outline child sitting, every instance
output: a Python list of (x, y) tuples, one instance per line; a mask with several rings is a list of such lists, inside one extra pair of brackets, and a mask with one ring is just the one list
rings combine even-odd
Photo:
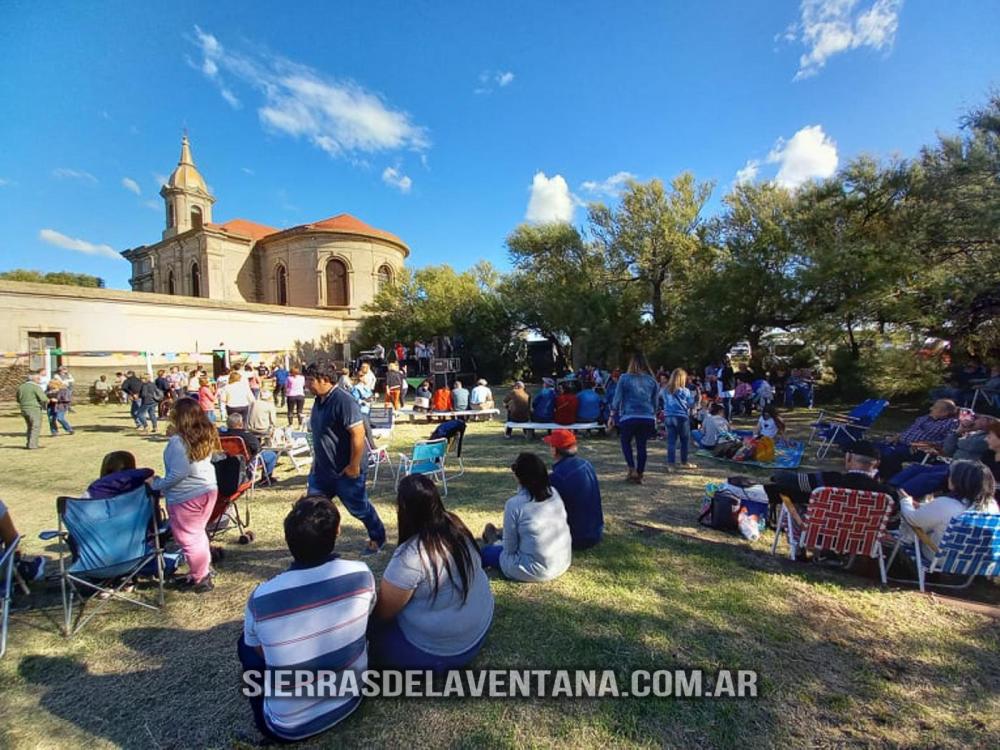
[(705, 417), (702, 426), (701, 446), (707, 448), (714, 448), (720, 441), (726, 439), (731, 429), (729, 423), (725, 418), (723, 405), (719, 403), (713, 403), (709, 408), (708, 416)]
[(82, 498), (99, 499), (108, 499), (131, 491), (140, 486), (155, 473), (151, 468), (137, 469), (135, 455), (126, 451), (114, 451), (107, 454), (102, 461), (99, 478), (92, 483), (83, 494)]

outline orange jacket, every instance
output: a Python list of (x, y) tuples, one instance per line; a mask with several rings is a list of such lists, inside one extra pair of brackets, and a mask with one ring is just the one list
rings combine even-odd
[(448, 388), (440, 388), (432, 394), (431, 407), (432, 411), (445, 412), (453, 410), (453, 404), (451, 392)]

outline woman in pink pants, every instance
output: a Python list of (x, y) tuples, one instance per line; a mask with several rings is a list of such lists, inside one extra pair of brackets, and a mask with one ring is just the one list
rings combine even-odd
[(181, 582), (199, 594), (214, 589), (210, 571), (211, 553), (206, 529), (217, 495), (216, 475), (211, 460), (213, 452), (220, 450), (218, 433), (196, 400), (184, 398), (177, 401), (170, 412), (170, 420), (175, 430), (164, 451), (165, 476), (149, 479), (152, 489), (165, 495), (172, 532), (186, 558), (191, 573)]

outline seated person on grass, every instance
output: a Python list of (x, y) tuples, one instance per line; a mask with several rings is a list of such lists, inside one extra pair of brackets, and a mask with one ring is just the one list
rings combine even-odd
[[(503, 398), (503, 403), (507, 413), (507, 422), (526, 422), (530, 421), (531, 412), (530, 403), (530, 397), (522, 381), (516, 381), (513, 385), (511, 391)], [(512, 432), (512, 428), (508, 427), (505, 430), (505, 437), (510, 439)]]
[[(997, 486), (993, 475), (984, 464), (978, 461), (956, 460), (949, 467), (948, 485), (946, 494), (918, 506), (910, 495), (900, 494), (900, 513), (906, 523), (900, 526), (900, 536), (907, 541), (912, 541), (914, 535), (911, 527), (920, 528), (928, 534), (935, 545), (940, 545), (941, 540), (952, 518), (967, 511), (983, 512), (993, 514), (1000, 513), (995, 497)], [(933, 559), (933, 552), (924, 546), (921, 551), (927, 560)]]
[(576, 397), (577, 399), (576, 421), (580, 423), (599, 422), (601, 418), (601, 413), (604, 406), (604, 402), (593, 386), (580, 390)]
[(601, 541), (604, 524), (601, 493), (597, 476), (592, 464), (577, 455), (577, 442), (575, 434), (568, 430), (557, 429), (542, 440), (552, 449), (553, 466), (550, 476), (551, 486), (557, 490), (564, 504), (572, 540), (572, 549), (583, 550), (594, 546)]
[(396, 499), (399, 536), (398, 545), (384, 572), (369, 633), (372, 663), (385, 668), (445, 670), (463, 667), (477, 655), (492, 624), (494, 603), (488, 578), (483, 569), (477, 544), (469, 530), (456, 514), (446, 511), (434, 482), (425, 475), (409, 475), (400, 481)]
[(578, 398), (574, 393), (570, 392), (565, 384), (560, 384), (557, 388), (557, 394), (555, 398), (554, 421), (556, 424), (567, 425), (571, 425), (575, 423), (577, 418)]
[(897, 435), (876, 443), (880, 458), (880, 476), (887, 480), (899, 473), (905, 462), (920, 462), (924, 457), (926, 448), (941, 451), (945, 439), (958, 428), (958, 409), (954, 401), (946, 399), (940, 399), (931, 406), (929, 413), (916, 419), (911, 426)]
[(725, 419), (724, 412), (724, 406), (720, 403), (713, 403), (709, 408), (709, 415), (703, 420), (702, 429), (701, 446), (707, 448), (713, 448), (719, 443), (720, 439), (729, 439), (725, 436), (732, 431), (729, 422)]
[(778, 413), (776, 406), (770, 403), (762, 412), (760, 417), (754, 430), (754, 437), (767, 437), (773, 440), (783, 439), (785, 435), (786, 426), (783, 420)]
[[(319, 669), (355, 672), (359, 683), (368, 663), (366, 633), (369, 616), (375, 604), (375, 579), (365, 563), (340, 559), (333, 551), (340, 528), (340, 515), (334, 503), (322, 496), (307, 496), (297, 501), (284, 520), (284, 537), (294, 560), (288, 570), (260, 584), (250, 596), (245, 611), (243, 633), (238, 643), (238, 655), (244, 671), (262, 671), (304, 665)], [(301, 740), (328, 730), (352, 713), (359, 705), (362, 697), (266, 697), (262, 694), (249, 699), (257, 727), (266, 738), (285, 742)]]
[(470, 394), (469, 406), (471, 410), (477, 411), (482, 410), (491, 410), (495, 408), (494, 398), (492, 392), (485, 379), (479, 379), (476, 386), (472, 390)]
[(519, 491), (505, 502), (503, 528), (499, 530), (492, 524), (487, 524), (482, 536), (486, 543), (481, 552), (483, 567), (498, 567), (505, 577), (525, 582), (538, 582), (552, 580), (562, 575), (570, 566), (572, 559), (572, 539), (563, 502), (558, 492), (550, 484), (546, 466), (539, 457), (531, 453), (521, 453), (510, 467), (519, 485)]
[(251, 459), (259, 455), (264, 465), (266, 481), (270, 484), (274, 481), (273, 474), (277, 461), (277, 452), (267, 449), (262, 449), (258, 437), (244, 429), (242, 414), (232, 412), (227, 419), (227, 428), (225, 432), (220, 432), (220, 437), (237, 437), (243, 440)]
[(801, 472), (781, 471), (772, 476), (770, 483), (765, 483), (764, 488), (769, 500), (769, 504), (773, 509), (781, 505), (781, 494), (786, 495), (795, 504), (801, 506), (808, 504), (811, 491), (821, 487), (840, 487), (888, 494), (894, 501), (898, 501), (898, 495), (895, 489), (879, 481), (876, 477), (879, 466), (879, 459), (876, 447), (868, 441), (856, 441), (845, 455), (845, 472), (822, 471), (818, 472)]
[(95, 402), (99, 404), (107, 404), (111, 390), (112, 385), (108, 380), (106, 375), (103, 374), (95, 381), (94, 386)]
[(542, 379), (543, 385), (541, 389), (535, 396), (532, 402), (532, 420), (541, 423), (552, 423), (554, 419), (555, 402), (556, 394), (554, 389), (555, 381), (551, 378), (546, 377)]
[(81, 496), (82, 498), (99, 499), (109, 499), (132, 491), (143, 484), (156, 473), (150, 468), (137, 469), (135, 456), (131, 452), (125, 451), (114, 451), (105, 455), (101, 464), (99, 478), (94, 481)]
[[(968, 421), (961, 421), (957, 430), (946, 437), (940, 451), (931, 448), (926, 452), (956, 460), (980, 460), (988, 449), (987, 436), (990, 425), (999, 420), (987, 415), (978, 415)], [(948, 487), (949, 468), (948, 463), (942, 462), (922, 464), (916, 463), (911, 464), (889, 479), (889, 484), (900, 489), (901, 492), (916, 498), (943, 491)]]

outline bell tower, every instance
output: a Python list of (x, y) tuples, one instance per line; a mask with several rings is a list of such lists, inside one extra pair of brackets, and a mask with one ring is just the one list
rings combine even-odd
[(201, 226), (212, 221), (212, 209), (215, 199), (209, 192), (203, 178), (195, 166), (186, 132), (182, 139), (180, 158), (177, 166), (160, 192), (165, 202), (166, 212), (166, 225), (161, 238), (166, 239)]

